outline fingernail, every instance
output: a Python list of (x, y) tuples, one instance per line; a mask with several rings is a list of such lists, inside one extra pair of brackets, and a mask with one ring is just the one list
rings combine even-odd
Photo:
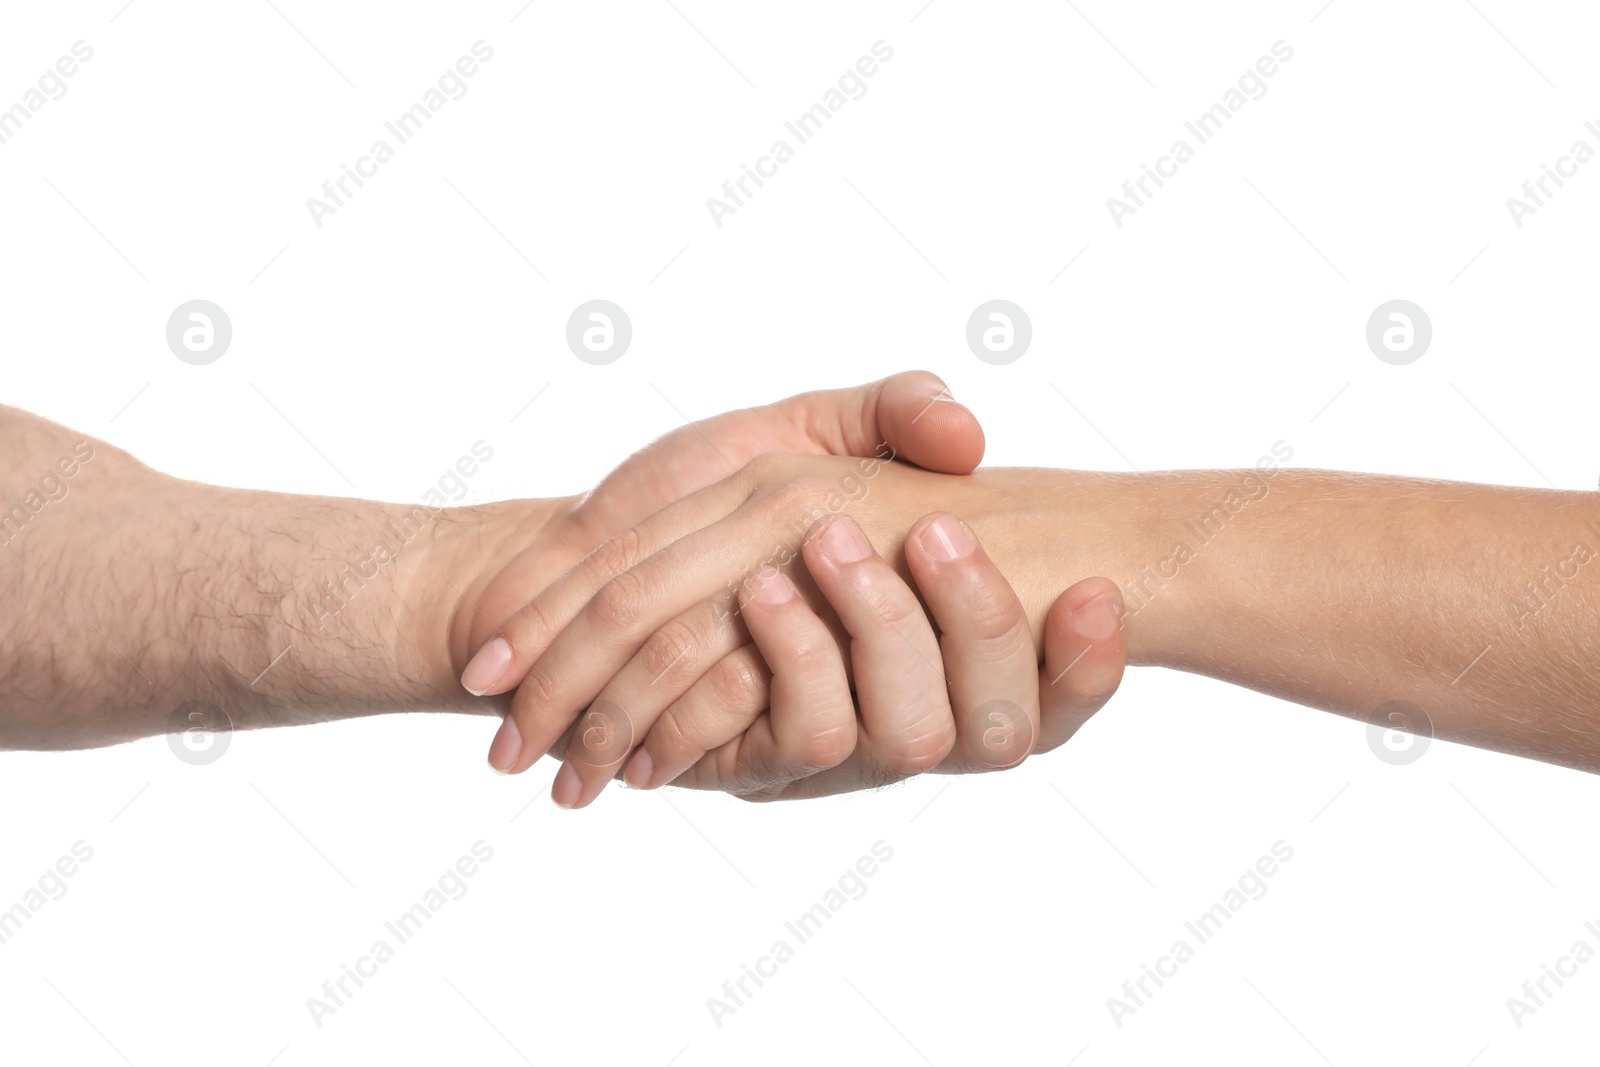
[(825, 554), (837, 563), (853, 563), (866, 558), (873, 553), (871, 546), (854, 522), (844, 517), (838, 517), (828, 524), (822, 535), (822, 547)]
[(551, 786), (551, 799), (558, 807), (569, 809), (576, 803), (581, 792), (581, 779), (571, 764), (563, 763)]
[(492, 769), (501, 774), (508, 773), (518, 760), (522, 747), (522, 739), (514, 717), (508, 714), (504, 719), (492, 742), (488, 757), (488, 763)]
[(485, 644), (469, 662), (462, 674), (461, 683), (466, 690), (476, 696), (482, 696), (504, 675), (512, 660), (512, 647), (503, 637), (496, 637)]
[(1116, 632), (1121, 623), (1111, 597), (1100, 597), (1072, 610), (1071, 619), (1073, 629), (1085, 639), (1096, 642), (1106, 639)]
[(976, 541), (966, 526), (953, 516), (945, 515), (932, 519), (918, 539), (924, 549), (933, 559), (948, 562), (970, 556), (976, 547)]
[(794, 596), (795, 590), (785, 575), (774, 567), (764, 567), (751, 578), (751, 601), (773, 606), (786, 602)]
[(624, 781), (633, 788), (648, 788), (653, 772), (653, 760), (648, 751), (642, 748), (637, 751), (624, 772)]

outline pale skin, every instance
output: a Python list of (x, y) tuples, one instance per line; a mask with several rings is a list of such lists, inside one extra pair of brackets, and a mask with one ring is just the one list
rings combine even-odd
[[(457, 683), (470, 651), (536, 593), (634, 523), (767, 451), (893, 454), (959, 475), (981, 459), (984, 439), (976, 421), (932, 375), (913, 372), (855, 389), (811, 394), (686, 426), (634, 456), (585, 496), (444, 509), (220, 488), (171, 478), (102, 441), (14, 409), (0, 407), (0, 598), (0, 748), (67, 749), (105, 745), (185, 728), (184, 710), (200, 706), (221, 710), (236, 729), (295, 724), (395, 711), (504, 712), (510, 698), (477, 698)], [(1085, 715), (1109, 697), (1122, 673), (1120, 635), (1109, 632), (1083, 661), (1113, 664), (1114, 674), (1082, 670), (1054, 696)], [(740, 786), (708, 759), (681, 783), (712, 788)], [(951, 609), (970, 590), (929, 586)], [(834, 789), (879, 784), (833, 778)], [(1084, 642), (1067, 632), (1061, 647), (1082, 650)], [(741, 671), (751, 686), (766, 687), (766, 677)], [(1005, 582), (991, 568), (984, 577), (1002, 588)]]
[[(608, 764), (569, 758), (552, 791), (564, 805), (588, 804), (614, 774), (651, 788), (689, 759), (676, 781), (766, 798), (871, 786), (923, 769), (984, 770), (1059, 744), (1114, 692), (1124, 660), (1192, 671), (1360, 718), (1395, 700), (1424, 708), (1437, 736), (1593, 771), (1600, 768), (1600, 678), (1584, 656), (1600, 604), (1590, 573), (1600, 526), (1594, 495), (1307, 471), (1213, 471), (1136, 475), (990, 469), (965, 478), (882, 462), (865, 493), (817, 519), (817, 504), (858, 461), (819, 453), (875, 456), (885, 440), (929, 468), (969, 470), (983, 450), (975, 422), (928, 375), (722, 417), (668, 436), (586, 498), (520, 502), (440, 511), (329, 621), (304, 596), (413, 512), (405, 506), (199, 486), (156, 473), (119, 450), (21, 412), (0, 408), (6, 462), (0, 508), (23, 502), (29, 518), (0, 537), (0, 588), (8, 605), (0, 647), (0, 746), (74, 749), (167, 732), (186, 701), (214, 702), (245, 728), (402, 710), (507, 711), (517, 744), (501, 728), (490, 761), (520, 773), (550, 746), (558, 755), (580, 712), (602, 699), (627, 710), (628, 746)], [(958, 515), (981, 547), (943, 559), (960, 527), (932, 532)], [(855, 558), (831, 536), (858, 527), (878, 554)], [(487, 681), (467, 663), (499, 638), (507, 643)], [(999, 698), (1022, 712), (1022, 720), (985, 717), (984, 705)], [(855, 722), (844, 722), (840, 684), (853, 687)]]
[[(1406, 726), (1420, 707), (1435, 736), (1591, 771), (1600, 770), (1600, 674), (1588, 653), (1600, 605), (1600, 503), (1593, 492), (1563, 492), (1315, 471), (1194, 471), (1136, 475), (993, 468), (959, 480), (886, 465), (848, 516), (876, 550), (920, 582), (927, 569), (927, 540), (906, 536), (930, 506), (962, 516), (1016, 591), (1018, 604), (990, 621), (1026, 633), (1049, 667), (1050, 591), (1087, 572), (1118, 580), (1128, 600), (1123, 629), (1128, 660), (1204, 674), (1304, 704), (1364, 719), (1401, 701)], [(469, 667), (473, 689), (514, 695), (510, 714), (490, 750), (491, 763), (519, 773), (562, 737), (590, 704), (623, 715), (646, 757), (605, 751), (605, 762), (569, 746), (551, 794), (562, 807), (589, 804), (618, 766), (634, 785), (659, 785), (652, 768), (668, 752), (669, 769), (722, 742), (727, 723), (707, 725), (677, 711), (726, 657), (744, 656), (742, 631), (720, 621), (741, 602), (747, 619), (773, 578), (744, 579), (751, 557), (728, 553), (729, 543), (761, 548), (783, 540), (847, 470), (850, 460), (763, 455), (734, 476), (657, 514), (548, 588), (500, 629), (515, 655), (486, 654), (496, 676)], [(809, 598), (827, 624), (909, 623), (915, 621), (886, 579), (863, 612), (831, 587)], [(927, 728), (913, 758), (854, 771), (886, 779), (961, 755), (961, 741)], [(822, 537), (782, 569), (802, 589), (823, 585), (839, 550)], [(813, 762), (850, 766), (872, 750), (858, 746), (847, 755), (819, 750)], [(770, 664), (782, 654), (753, 635)]]

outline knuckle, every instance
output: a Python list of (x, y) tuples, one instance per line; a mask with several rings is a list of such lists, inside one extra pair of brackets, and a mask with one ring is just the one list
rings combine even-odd
[(528, 736), (529, 728), (534, 724), (534, 716), (539, 708), (548, 708), (554, 705), (557, 693), (556, 681), (541, 662), (535, 662), (522, 682), (517, 694), (519, 706), (523, 713), (518, 720), (518, 726), (523, 729), (524, 736)]
[(898, 631), (905, 623), (923, 615), (921, 606), (892, 572), (874, 573), (869, 571), (860, 573), (857, 585), (859, 592), (877, 618), (888, 627)]
[(799, 741), (793, 754), (793, 763), (808, 774), (834, 767), (844, 762), (854, 749), (854, 739), (843, 728), (810, 733)]
[(605, 582), (634, 568), (643, 558), (642, 538), (637, 529), (630, 528), (600, 543), (584, 560), (582, 566), (586, 575), (598, 582)]
[(956, 730), (953, 722), (945, 718), (931, 728), (895, 738), (879, 755), (879, 761), (888, 772), (901, 778), (917, 775), (932, 769), (940, 764), (953, 751), (956, 741)]
[(831, 644), (824, 644), (820, 639), (813, 637), (806, 637), (795, 641), (786, 654), (792, 671), (800, 677), (813, 678), (825, 672), (829, 666), (829, 660), (838, 658), (836, 650)]
[(553, 635), (559, 632), (558, 621), (551, 616), (541, 597), (536, 597), (519, 608), (514, 617), (501, 628), (504, 635), (512, 646), (515, 656), (525, 661), (532, 659), (547, 646)]
[(745, 710), (764, 700), (766, 685), (765, 678), (748, 656), (740, 654), (726, 657), (713, 667), (707, 678), (711, 698), (717, 705), (730, 710)]
[(640, 653), (642, 665), (652, 680), (652, 685), (671, 675), (675, 675), (694, 665), (702, 641), (694, 626), (680, 620), (673, 620), (660, 627), (644, 644)]
[(826, 482), (810, 477), (788, 478), (771, 490), (772, 505), (781, 512), (790, 525), (798, 529), (806, 529), (829, 515), (831, 511), (825, 506), (831, 487)]
[(1008, 590), (996, 589), (986, 583), (976, 585), (962, 602), (960, 626), (978, 640), (989, 641), (1006, 641), (1014, 638), (1022, 630), (1024, 619), (1020, 603)]
[(664, 712), (652, 728), (646, 747), (654, 750), (653, 755), (671, 755), (675, 757), (683, 753), (700, 752), (703, 748), (691, 740), (690, 732), (684, 721), (684, 711), (677, 705), (673, 705)]
[(590, 609), (598, 623), (610, 629), (624, 632), (632, 630), (642, 619), (648, 603), (648, 592), (643, 578), (635, 570), (625, 570), (608, 580), (596, 593), (590, 604)]

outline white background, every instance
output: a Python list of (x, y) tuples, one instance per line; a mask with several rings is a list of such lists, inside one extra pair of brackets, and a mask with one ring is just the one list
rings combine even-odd
[[(101, 0), (8, 8), (0, 41), (0, 106), (10, 106), (78, 39), (95, 55), (0, 151), (3, 400), (78, 427), (178, 475), (262, 488), (414, 500), (478, 438), (497, 451), (472, 484), (473, 499), (578, 492), (646, 440), (692, 417), (920, 366), (936, 370), (988, 426), (990, 463), (1146, 469), (1250, 465), (1280, 439), (1294, 448), (1291, 464), (1567, 488), (1595, 486), (1593, 258), (1600, 162), (1587, 166), (1519, 230), (1504, 202), (1600, 118), (1594, 14), (1583, 5), (1351, 0), (1232, 4), (720, 3), (712, 0), (346, 5)], [(485, 770), (490, 720), (416, 715), (241, 736), (212, 767), (184, 765), (161, 739), (83, 754), (3, 756), (0, 908), (82, 839), (94, 856), (0, 953), (0, 1057), (7, 1062), (290, 1065), (350, 1062), (1080, 1064), (1191, 1062), (1480, 1065), (1591, 1062), (1600, 962), (1589, 964), (1519, 1030), (1505, 1002), (1600, 920), (1594, 777), (1440, 743), (1405, 768), (1375, 758), (1362, 725), (1192, 677), (1141, 669), (1069, 747), (1002, 776), (920, 780), (882, 792), (779, 808), (684, 792), (608, 794), (581, 814), (549, 805), (549, 765), (512, 780)], [(305, 1005), (480, 838), (495, 855), (431, 924), (319, 1029)], [(881, 39), (895, 50), (867, 87), (719, 230), (704, 204)], [(1281, 39), (1295, 52), (1253, 100), (1120, 230), (1105, 203)], [(304, 205), (481, 38), (495, 57), (320, 230)], [(1106, 1005), (1280, 839), (1295, 851), (1255, 900), (1120, 1029)], [(894, 850), (867, 888), (721, 1028), (705, 1006), (880, 839)], [(1370, 311), (1394, 297), (1417, 301), (1433, 319), (1433, 347), (1409, 367), (1380, 363), (1363, 340)], [(562, 340), (571, 309), (598, 296), (628, 309), (634, 346), (613, 366), (584, 365)], [(1000, 296), (1031, 314), (1033, 348), (1009, 367), (980, 363), (963, 340), (972, 308)], [(226, 308), (236, 336), (217, 364), (188, 367), (165, 347), (167, 315), (194, 297)]]

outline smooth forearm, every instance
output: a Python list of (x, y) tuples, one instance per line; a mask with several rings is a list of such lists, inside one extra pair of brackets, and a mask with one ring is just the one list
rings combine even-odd
[(1109, 575), (1124, 588), (1129, 660), (1204, 674), (1313, 706), (1367, 719), (1389, 702), (1410, 701), (1428, 717), (1437, 736), (1591, 770), (1600, 770), (1600, 678), (1587, 651), (1600, 614), (1600, 580), (1589, 572), (1600, 551), (1600, 504), (1593, 493), (1549, 491), (1316, 471), (1198, 471), (1129, 476), (1063, 474), (1071, 495), (1060, 515), (1054, 555), (1075, 569), (1051, 576), (1062, 585), (1090, 570)]

